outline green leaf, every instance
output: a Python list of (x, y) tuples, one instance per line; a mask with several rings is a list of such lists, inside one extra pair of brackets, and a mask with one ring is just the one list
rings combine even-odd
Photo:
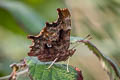
[(43, 28), (44, 24), (44, 19), (39, 15), (32, 10), (34, 9), (32, 9), (26, 5), (20, 2), (16, 1), (3, 1), (1, 0), (0, 3), (0, 8), (4, 9), (11, 13), (12, 17), (13, 15), (14, 17), (20, 25), (22, 27), (29, 31), (29, 32), (33, 33), (37, 33)]
[(67, 72), (66, 67), (67, 69), (67, 65), (63, 64), (56, 64), (56, 63), (49, 69), (45, 69), (48, 68), (48, 66), (52, 63), (50, 62), (41, 62), (35, 57), (28, 57), (26, 58), (27, 62), (27, 63), (29, 67), (29, 73), (31, 77), (32, 75), (33, 80), (77, 80), (78, 74), (76, 70), (71, 66), (69, 66), (69, 72)]
[[(103, 55), (104, 54), (100, 52), (99, 49), (97, 49), (95, 45), (93, 45), (90, 41), (86, 40), (82, 40), (81, 42), (82, 42), (86, 45), (87, 45), (90, 50), (96, 55), (102, 64), (102, 66), (109, 76), (110, 80), (120, 80), (120, 71), (118, 65), (115, 64), (112, 60), (107, 57)], [(75, 44), (75, 41), (78, 41), (79, 39), (80, 42), (81, 38), (80, 39), (77, 37), (78, 38), (73, 37), (75, 38), (73, 39), (77, 39), (73, 41)], [(71, 43), (72, 41), (72, 40), (71, 38)]]

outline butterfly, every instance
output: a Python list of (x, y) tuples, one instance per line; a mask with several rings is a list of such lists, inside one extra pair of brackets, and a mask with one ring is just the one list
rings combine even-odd
[(40, 61), (43, 62), (47, 62), (54, 61), (56, 62), (65, 61), (71, 56), (75, 53), (76, 50), (74, 49), (69, 49), (70, 45), (70, 40), (71, 24), (71, 16), (69, 10), (66, 8), (62, 9), (58, 8), (57, 10), (58, 14), (58, 18), (55, 22), (49, 23), (47, 21), (45, 26), (38, 35), (35, 36), (31, 35), (28, 36), (28, 39), (31, 39), (33, 43), (32, 46), (30, 46), (31, 49), (29, 53), (28, 51), (28, 56), (37, 56)]

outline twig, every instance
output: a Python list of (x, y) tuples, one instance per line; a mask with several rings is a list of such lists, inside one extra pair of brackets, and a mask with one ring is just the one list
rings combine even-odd
[[(28, 68), (24, 70), (16, 73), (17, 76), (19, 76), (28, 72)], [(9, 76), (0, 77), (0, 80), (8, 80), (11, 76), (12, 75), (7, 75)]]

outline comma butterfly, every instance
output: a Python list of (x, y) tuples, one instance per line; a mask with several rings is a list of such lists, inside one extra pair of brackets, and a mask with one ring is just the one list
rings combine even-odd
[(33, 45), (29, 47), (31, 48), (31, 49), (29, 53), (28, 52), (28, 56), (37, 56), (40, 61), (45, 62), (53, 61), (57, 58), (56, 62), (62, 61), (66, 61), (69, 57), (70, 56), (72, 56), (76, 50), (74, 49), (69, 49), (70, 44), (70, 40), (71, 24), (71, 16), (69, 10), (66, 8), (62, 9), (58, 8), (57, 10), (58, 14), (58, 18), (57, 21), (50, 23), (46, 22), (46, 26), (43, 28), (39, 34), (35, 36), (30, 35), (29, 34), (28, 39), (31, 39), (33, 41)]

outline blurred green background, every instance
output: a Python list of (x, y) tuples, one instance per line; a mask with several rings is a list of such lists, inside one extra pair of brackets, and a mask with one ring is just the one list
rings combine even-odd
[[(71, 35), (73, 36), (77, 36), (84, 37), (89, 34), (94, 38), (91, 40), (105, 55), (110, 57), (113, 61), (120, 66), (120, 36), (120, 6), (120, 1), (118, 0), (0, 0), (0, 76), (2, 76), (10, 74), (11, 70), (9, 66), (11, 64), (15, 62), (18, 62), (25, 57), (26, 57), (29, 50), (29, 46), (33, 43), (31, 41), (27, 39), (27, 35), (32, 34), (37, 35), (44, 26), (46, 21), (51, 22), (56, 20), (57, 18), (57, 14), (56, 9), (59, 8), (67, 8), (70, 10), (72, 17), (72, 31)], [(99, 61), (98, 60), (95, 55), (94, 55), (89, 51), (87, 47), (81, 44), (77, 47), (77, 51), (75, 54), (70, 60), (70, 64), (80, 68), (82, 70), (83, 74), (85, 80), (107, 80), (109, 79), (107, 75), (102, 68)]]

